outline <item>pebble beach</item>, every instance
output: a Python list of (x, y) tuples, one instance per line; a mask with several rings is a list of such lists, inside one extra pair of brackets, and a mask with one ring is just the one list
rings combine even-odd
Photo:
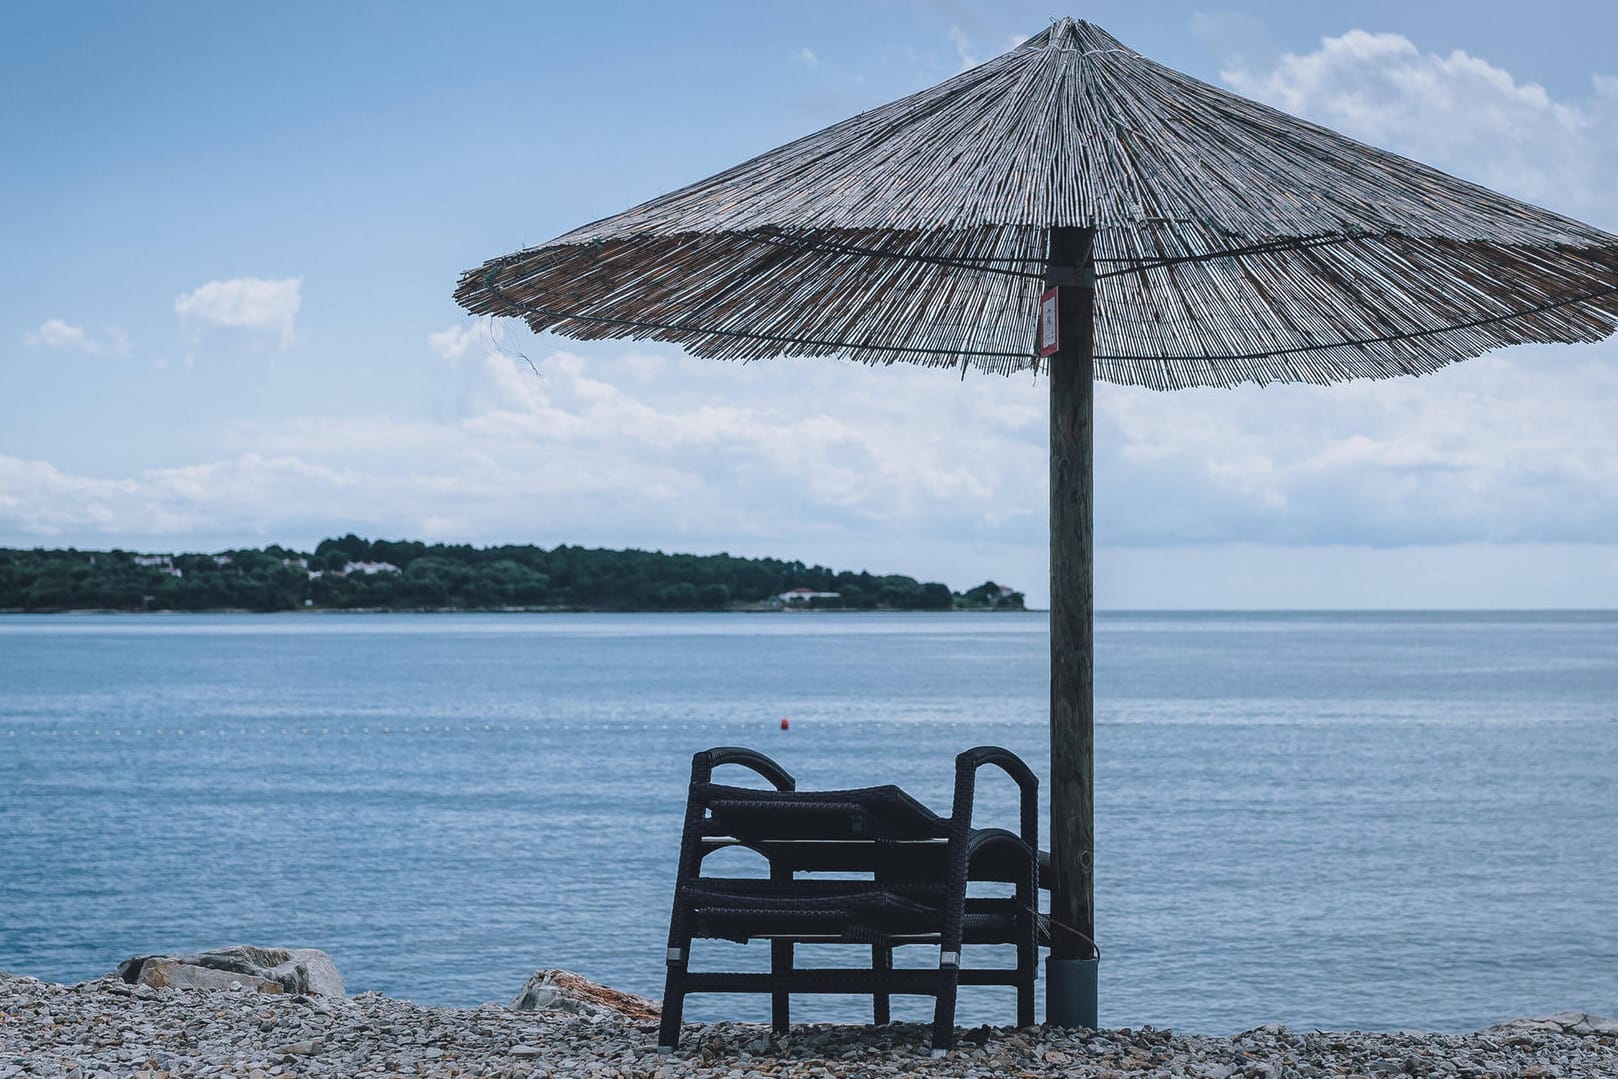
[(301, 1076), (537, 1077), (815, 1077), (923, 1075), (977, 1079), (1002, 1076), (1115, 1076), (1269, 1079), (1338, 1076), (1446, 1076), (1503, 1079), (1611, 1079), (1618, 1074), (1618, 1021), (1577, 1012), (1517, 1021), (1473, 1033), (1298, 1031), (1271, 1025), (1220, 1038), (1148, 1028), (1089, 1031), (983, 1028), (961, 1030), (955, 1049), (938, 1060), (927, 1055), (925, 1027), (906, 1023), (885, 1028), (805, 1024), (778, 1038), (761, 1025), (732, 1023), (688, 1027), (677, 1054), (657, 1054), (655, 1024), (605, 1011), (514, 1011), (496, 1002), (473, 1008), (431, 1008), (373, 993), (344, 997), (266, 994), (243, 988), (182, 990), (127, 984), (115, 976), (69, 986), (0, 973), (0, 1079), (22, 1076), (68, 1079), (236, 1076), (252, 1079)]

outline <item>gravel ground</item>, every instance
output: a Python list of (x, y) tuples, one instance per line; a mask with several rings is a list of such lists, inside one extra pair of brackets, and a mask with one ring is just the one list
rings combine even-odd
[(558, 1012), (514, 1012), (494, 1003), (471, 1009), (428, 1008), (371, 993), (345, 998), (263, 995), (252, 991), (151, 989), (108, 978), (69, 987), (0, 973), (0, 1079), (23, 1075), (80, 1079), (102, 1076), (244, 1076), (589, 1076), (837, 1077), (924, 1074), (944, 1077), (1113, 1076), (1273, 1079), (1336, 1076), (1437, 1076), (1539, 1079), (1615, 1079), (1618, 1075), (1618, 1023), (1576, 1013), (1518, 1022), (1471, 1034), (1298, 1032), (1271, 1025), (1230, 1037), (1204, 1037), (1148, 1028), (1088, 1032), (979, 1028), (961, 1031), (956, 1049), (937, 1061), (928, 1057), (925, 1027), (902, 1023), (889, 1028), (809, 1025), (776, 1039), (763, 1027), (744, 1023), (688, 1027), (679, 1053), (665, 1057), (655, 1053), (655, 1026), (647, 1022)]

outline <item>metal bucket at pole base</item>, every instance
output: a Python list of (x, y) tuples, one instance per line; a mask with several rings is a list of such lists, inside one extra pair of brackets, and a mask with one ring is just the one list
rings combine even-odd
[(1099, 958), (1081, 959), (1059, 958), (1052, 956), (1046, 958), (1046, 1021), (1048, 1025), (1060, 1027), (1098, 1029), (1097, 1011)]

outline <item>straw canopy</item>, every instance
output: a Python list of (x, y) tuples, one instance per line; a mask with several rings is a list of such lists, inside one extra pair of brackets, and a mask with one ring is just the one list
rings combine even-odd
[(532, 328), (584, 339), (635, 337), (678, 343), (693, 354), (730, 359), (832, 355), (873, 363), (901, 361), (1011, 373), (1038, 366), (1035, 310), (1046, 279), (1054, 228), (1089, 229), (1096, 281), (1095, 378), (1161, 389), (1254, 382), (1329, 382), (1427, 372), (1506, 344), (1598, 341), (1618, 329), (1618, 237), (1279, 112), (1154, 63), (1091, 24), (1064, 19), (1008, 53), (933, 87), (826, 128), (686, 188), (469, 271), (460, 279), (455, 298), (473, 314), (521, 316)]

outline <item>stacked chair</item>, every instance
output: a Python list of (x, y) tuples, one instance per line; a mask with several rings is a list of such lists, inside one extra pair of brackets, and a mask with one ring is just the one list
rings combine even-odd
[[(689, 993), (769, 993), (775, 1032), (786, 1033), (792, 993), (870, 994), (876, 1024), (888, 1023), (891, 994), (917, 994), (936, 998), (931, 1043), (935, 1055), (952, 1046), (957, 989), (960, 984), (1015, 986), (1019, 1027), (1034, 1023), (1034, 985), (1042, 926), (1039, 904), (1038, 780), (1020, 758), (1000, 747), (978, 747), (957, 755), (952, 814), (944, 818), (892, 785), (845, 790), (799, 791), (792, 776), (763, 753), (726, 746), (697, 753), (693, 760), (668, 939), (667, 977), (658, 1047), (666, 1052), (678, 1046), (685, 995)], [(1020, 787), (1019, 830), (973, 827), (973, 803), (978, 771), (987, 764), (1003, 769)], [(770, 942), (770, 971), (766, 973), (694, 970), (691, 944), (698, 939)], [(813, 943), (868, 945), (870, 967), (831, 969), (794, 967), (794, 948)], [(718, 851), (738, 847), (754, 851), (768, 863), (768, 878), (704, 875), (704, 858)], [(1014, 945), (1015, 967), (963, 966), (964, 945)], [(894, 968), (894, 949), (908, 944), (937, 947), (937, 967)], [(750, 769), (770, 784), (769, 789), (714, 783), (714, 769), (733, 765)], [(983, 880), (1012, 885), (1010, 898), (968, 897), (968, 883)]]

